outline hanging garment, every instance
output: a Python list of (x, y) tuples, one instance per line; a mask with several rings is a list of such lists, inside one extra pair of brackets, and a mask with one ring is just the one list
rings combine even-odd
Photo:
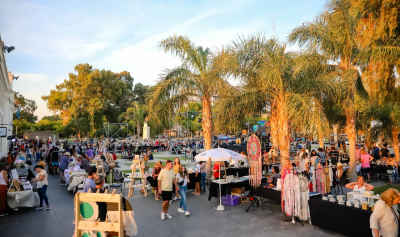
[(330, 173), (330, 168), (328, 167), (326, 167), (322, 170), (324, 171), (325, 181), (325, 189), (326, 193), (330, 193), (331, 191), (330, 189), (331, 185), (331, 181), (332, 179), (330, 175), (331, 171)]
[(308, 177), (306, 175), (302, 174), (301, 174), (297, 177), (299, 178), (300, 190), (300, 208), (299, 219), (305, 221), (309, 220), (310, 224), (311, 224), (310, 214), (308, 202), (309, 198), (309, 185), (310, 181)]
[(284, 191), (285, 213), (290, 216), (299, 216), (301, 212), (300, 207), (301, 207), (300, 192), (300, 187), (299, 180), (298, 176), (295, 175), (290, 173), (290, 174), (286, 175), (284, 182), (284, 187), (283, 191)]
[(284, 183), (285, 177), (289, 174), (291, 174), (291, 170), (290, 167), (283, 167), (281, 173), (282, 173), (281, 178), (281, 204), (282, 212), (284, 212)]
[(313, 189), (314, 192), (318, 192), (322, 194), (322, 195), (326, 193), (325, 181), (324, 170), (323, 166), (319, 164), (315, 170), (314, 171)]

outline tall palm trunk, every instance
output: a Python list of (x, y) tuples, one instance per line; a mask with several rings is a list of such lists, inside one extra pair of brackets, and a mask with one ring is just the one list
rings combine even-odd
[[(211, 105), (211, 101), (209, 97), (203, 96), (202, 101), (202, 118), (203, 116), (202, 123), (205, 150), (210, 150), (212, 147), (212, 124)], [(212, 175), (211, 160), (210, 158), (207, 162), (207, 180), (211, 180), (210, 179)]]
[(323, 136), (324, 138), (323, 134), (324, 135), (322, 131), (321, 126), (318, 126), (318, 137), (319, 147), (323, 149), (324, 149), (324, 145)]
[(356, 137), (355, 118), (354, 113), (351, 111), (346, 111), (346, 123), (347, 133), (349, 140), (349, 144), (350, 150), (349, 148), (350, 162), (350, 182), (353, 182), (357, 180), (356, 167), (356, 157), (355, 153)]
[(334, 124), (333, 127), (334, 137), (334, 141), (336, 145), (338, 142), (338, 129), (339, 125), (338, 124)]
[(280, 153), (281, 159), (281, 165), (285, 164), (283, 163), (284, 159), (289, 158), (290, 154), (290, 129), (289, 120), (288, 122), (289, 117), (286, 111), (286, 106), (284, 102), (282, 102), (275, 104), (277, 105), (275, 108), (277, 113), (276, 114), (276, 118), (280, 118), (276, 120), (277, 128), (276, 126), (277, 131), (277, 135)]
[(398, 135), (400, 131), (399, 131), (397, 127), (394, 127), (392, 130), (393, 143), (393, 147), (395, 152), (395, 158), (397, 163), (399, 164), (400, 160), (399, 146), (399, 142)]
[(271, 138), (272, 146), (277, 150), (279, 145), (278, 132), (279, 128), (277, 124), (278, 118), (275, 102), (272, 107), (271, 115), (270, 119), (271, 127)]

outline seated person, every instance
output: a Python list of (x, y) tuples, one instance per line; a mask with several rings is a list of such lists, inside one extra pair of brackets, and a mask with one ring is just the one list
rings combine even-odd
[[(94, 189), (93, 188), (92, 193), (96, 193), (98, 189), (100, 194), (105, 192), (104, 186), (103, 188), (104, 182), (104, 177), (100, 175), (99, 175), (97, 176), (96, 176), (94, 181), (96, 185)], [(107, 210), (107, 203), (103, 202), (96, 202), (98, 206), (99, 211), (99, 215), (100, 221), (104, 221), (103, 222), (106, 220)]]
[(97, 187), (96, 186), (94, 180), (97, 170), (97, 168), (93, 166), (91, 166), (88, 170), (88, 177), (83, 180), (84, 190), (85, 193), (87, 193), (90, 188), (93, 190)]
[[(374, 188), (374, 186), (365, 182), (365, 178), (362, 176), (358, 176), (357, 178), (357, 182), (354, 182), (346, 184), (345, 187), (353, 190), (354, 191), (359, 191), (362, 195), (364, 192), (365, 191), (372, 191)], [(355, 195), (354, 198), (354, 199), (358, 199), (361, 201), (366, 200), (366, 198), (360, 197)]]
[(273, 173), (270, 177), (269, 179), (268, 177), (268, 182), (269, 184), (273, 184), (276, 188), (277, 181), (279, 177), (280, 178), (281, 177), (279, 171), (279, 167), (277, 166), (273, 166), (272, 169), (272, 173)]

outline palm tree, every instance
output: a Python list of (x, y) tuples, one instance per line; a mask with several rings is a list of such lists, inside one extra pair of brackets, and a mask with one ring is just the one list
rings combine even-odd
[(282, 159), (289, 158), (290, 146), (290, 136), (292, 129), (303, 129), (309, 131), (315, 130), (315, 125), (320, 123), (321, 129), (326, 130), (326, 119), (322, 111), (321, 98), (321, 92), (330, 93), (335, 86), (322, 75), (327, 71), (324, 58), (315, 52), (303, 53), (287, 52), (285, 44), (281, 44), (275, 38), (267, 39), (261, 33), (247, 38), (239, 37), (234, 43), (237, 65), (234, 69), (235, 75), (242, 80), (243, 87), (239, 88), (232, 87), (220, 100), (218, 104), (218, 115), (221, 119), (225, 117), (226, 122), (240, 120), (245, 114), (261, 111), (261, 107), (269, 107), (271, 114), (271, 133), (274, 144), (278, 144)]
[(83, 134), (88, 131), (88, 121), (86, 120), (87, 119), (82, 117), (80, 118), (73, 118), (70, 120), (68, 126), (67, 124), (65, 128), (67, 132), (67, 133), (72, 132), (76, 134), (78, 137), (80, 141), (81, 139), (81, 133), (83, 133)]
[(350, 149), (350, 177), (353, 182), (356, 178), (356, 159), (355, 154), (356, 132), (356, 115), (355, 96), (360, 95), (366, 95), (361, 80), (361, 76), (359, 72), (357, 56), (359, 53), (358, 45), (355, 41), (357, 34), (356, 28), (357, 24), (357, 16), (352, 9), (351, 1), (347, 0), (331, 0), (326, 5), (326, 10), (317, 16), (314, 21), (305, 23), (301, 26), (293, 29), (289, 36), (289, 42), (298, 42), (300, 46), (305, 46), (310, 49), (316, 49), (325, 56), (330, 59), (332, 70), (330, 77), (342, 85), (340, 95), (338, 98), (338, 102), (343, 108), (346, 119), (346, 126)]
[(131, 121), (136, 124), (136, 126), (138, 138), (140, 138), (141, 128), (141, 127), (144, 123), (144, 121), (148, 112), (147, 110), (147, 106), (145, 104), (141, 104), (137, 101), (132, 101), (131, 106), (127, 108), (126, 112), (122, 113), (120, 116), (119, 120)]
[[(160, 42), (159, 48), (165, 52), (169, 52), (175, 55), (181, 59), (182, 65), (172, 69), (167, 69), (160, 75), (161, 79), (157, 83), (151, 90), (152, 93), (149, 99), (149, 109), (150, 121), (161, 123), (160, 117), (167, 118), (171, 116), (173, 109), (180, 105), (186, 104), (191, 100), (199, 100), (202, 104), (202, 126), (206, 151), (211, 148), (213, 128), (211, 109), (211, 99), (221, 88), (225, 83), (221, 75), (223, 71), (224, 58), (222, 53), (218, 56), (212, 53), (208, 48), (204, 49), (195, 45), (188, 37), (174, 35)], [(211, 161), (207, 162), (208, 176), (211, 177)]]

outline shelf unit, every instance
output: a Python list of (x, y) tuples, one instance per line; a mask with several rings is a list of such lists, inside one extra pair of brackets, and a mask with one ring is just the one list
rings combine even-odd
[[(149, 186), (150, 185), (146, 185), (146, 178), (144, 168), (145, 165), (143, 160), (141, 159), (135, 159), (134, 158), (133, 163), (131, 166), (132, 172), (130, 176), (131, 180), (129, 188), (128, 198), (132, 196), (133, 188), (135, 187), (143, 189), (144, 196), (147, 197), (148, 194), (147, 189)], [(135, 178), (140, 178), (141, 180), (141, 184), (137, 185), (135, 185)], [(139, 170), (139, 172), (136, 171)]]

